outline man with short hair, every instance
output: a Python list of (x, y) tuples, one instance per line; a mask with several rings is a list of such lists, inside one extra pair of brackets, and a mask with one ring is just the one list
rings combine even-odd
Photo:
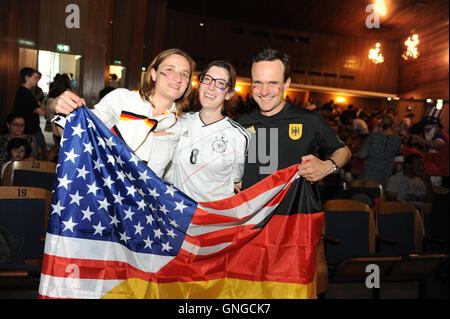
[(20, 72), (20, 82), (21, 84), (16, 93), (14, 101), (13, 112), (23, 114), (25, 121), (25, 133), (35, 137), (38, 145), (45, 154), (47, 150), (45, 139), (40, 126), (40, 115), (45, 115), (45, 111), (37, 102), (31, 90), (32, 88), (36, 87), (39, 80), (39, 74), (34, 68), (25, 67)]
[[(286, 54), (274, 49), (264, 49), (252, 59), (251, 78), (253, 97), (259, 107), (248, 114), (242, 115), (237, 121), (252, 134), (251, 145), (245, 167), (242, 188), (248, 188), (278, 170), (300, 163), (298, 167), (299, 174), (311, 182), (316, 182), (333, 173), (338, 174), (340, 169), (351, 157), (351, 153), (348, 147), (340, 140), (336, 134), (318, 114), (286, 102), (284, 96), (290, 85), (291, 81), (289, 74), (289, 58)], [(318, 148), (329, 154), (329, 159), (321, 160), (314, 155)]]
[(426, 174), (422, 157), (418, 153), (414, 153), (407, 156), (404, 160), (404, 170), (403, 174), (393, 174), (388, 180), (386, 191), (387, 200), (394, 201), (400, 201), (409, 203), (419, 208), (424, 204), (428, 202), (431, 203), (433, 198), (433, 192), (430, 177)]

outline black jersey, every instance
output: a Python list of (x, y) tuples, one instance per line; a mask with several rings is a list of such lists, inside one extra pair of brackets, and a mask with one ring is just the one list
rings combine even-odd
[(269, 175), (279, 170), (301, 162), (301, 157), (310, 154), (316, 154), (317, 148), (326, 153), (331, 154), (336, 150), (345, 146), (345, 145), (323, 119), (319, 114), (288, 103), (286, 103), (282, 110), (273, 116), (263, 116), (258, 109), (254, 110), (248, 114), (243, 115), (236, 121), (239, 123), (251, 133), (252, 137), (247, 159), (246, 160), (243, 179), (243, 188), (247, 188), (253, 185)]

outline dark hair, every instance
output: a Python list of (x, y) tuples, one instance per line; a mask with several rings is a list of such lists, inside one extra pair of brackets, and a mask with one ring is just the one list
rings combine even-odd
[[(236, 72), (233, 66), (229, 63), (225, 61), (221, 60), (217, 60), (210, 63), (208, 65), (201, 73), (198, 78), (200, 83), (204, 77), (209, 70), (210, 69), (215, 66), (221, 68), (225, 69), (228, 73), (229, 77), (228, 84), (228, 92), (233, 91), (235, 86), (236, 80)], [(232, 99), (228, 100), (230, 101), (225, 100), (223, 109), (222, 110), (222, 114), (227, 116), (231, 114), (232, 109), (232, 105), (231, 101)]]
[(6, 121), (9, 125), (10, 124), (12, 123), (14, 119), (19, 118), (23, 118), (25, 121), (25, 117), (22, 113), (12, 112), (14, 113), (10, 113), (7, 117)]
[(380, 127), (384, 130), (388, 129), (392, 127), (394, 123), (394, 121), (392, 117), (388, 115), (384, 115), (381, 120)]
[(27, 76), (29, 77), (33, 76), (34, 73), (36, 73), (38, 72), (34, 69), (29, 67), (25, 67), (21, 69), (19, 77), (20, 77), (20, 84), (22, 84), (26, 82), (26, 78)]
[(29, 157), (31, 153), (31, 146), (29, 142), (26, 139), (22, 138), (12, 138), (7, 144), (7, 152), (10, 157), (10, 155), (12, 150), (18, 148), (22, 146), (24, 146), (26, 150), (24, 159), (25, 158)]
[(418, 159), (422, 160), (422, 156), (420, 154), (416, 153), (411, 153), (413, 154), (408, 155), (404, 160), (403, 166), (405, 170), (407, 165), (411, 165), (414, 159)]
[(113, 87), (106, 87), (100, 91), (99, 94), (99, 100), (100, 100), (105, 96), (114, 90), (116, 89)]
[(54, 83), (48, 94), (48, 97), (52, 98), (56, 98), (57, 97), (63, 93), (68, 89), (70, 90), (71, 88), (71, 84), (69, 76), (66, 74), (62, 74), (56, 78), (55, 79)]
[(287, 54), (275, 49), (269, 48), (265, 49), (264, 49), (259, 52), (253, 57), (251, 61), (251, 65), (258, 62), (265, 61), (270, 61), (279, 60), (283, 63), (284, 67), (284, 81), (285, 81), (289, 78), (290, 74), (289, 57)]
[(323, 104), (320, 109), (321, 110), (327, 112), (331, 112), (333, 111), (333, 107), (330, 103), (326, 102), (328, 103)]

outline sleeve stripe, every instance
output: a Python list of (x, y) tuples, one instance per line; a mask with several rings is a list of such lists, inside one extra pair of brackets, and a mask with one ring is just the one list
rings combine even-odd
[(237, 131), (241, 133), (245, 138), (246, 142), (245, 151), (246, 149), (245, 154), (247, 154), (250, 140), (250, 133), (238, 123), (230, 119), (228, 119), (228, 121), (233, 127), (237, 129)]

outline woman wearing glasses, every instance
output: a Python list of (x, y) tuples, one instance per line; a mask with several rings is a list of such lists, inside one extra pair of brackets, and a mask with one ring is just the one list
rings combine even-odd
[[(106, 126), (123, 139), (128, 146), (134, 151), (139, 158), (146, 162), (156, 175), (162, 177), (164, 171), (172, 157), (173, 151), (177, 143), (178, 137), (174, 135), (163, 134), (165, 131), (175, 125), (177, 121), (177, 116), (181, 114), (183, 109), (189, 102), (189, 96), (191, 89), (191, 78), (195, 68), (195, 63), (189, 55), (180, 49), (169, 49), (157, 55), (148, 68), (144, 81), (143, 87), (138, 91), (132, 91), (121, 88), (116, 89), (109, 93), (94, 107), (93, 111), (102, 121)], [(66, 91), (52, 103), (51, 108), (57, 114), (68, 114), (85, 103), (84, 99), (77, 96), (70, 91)]]
[(227, 115), (230, 111), (231, 106), (229, 102), (234, 95), (234, 89), (236, 78), (236, 74), (232, 65), (223, 61), (214, 61), (208, 65), (206, 69), (199, 75), (199, 98), (202, 109), (198, 112), (184, 114), (173, 131), (175, 135), (179, 135), (179, 140), (170, 166), (166, 174), (165, 178), (186, 194), (197, 201), (210, 201), (222, 199), (234, 195), (234, 186), (242, 180), (245, 158), (250, 140), (250, 134), (237, 123), (230, 119)]

